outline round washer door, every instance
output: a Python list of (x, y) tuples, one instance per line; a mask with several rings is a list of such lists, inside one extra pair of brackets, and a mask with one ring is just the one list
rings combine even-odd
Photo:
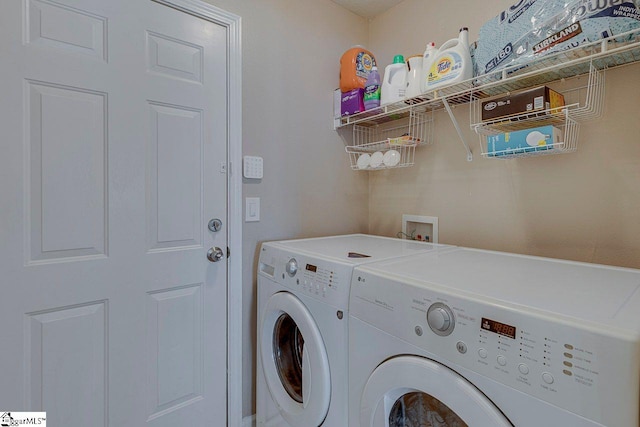
[(262, 316), (262, 328), (260, 332), (260, 354), (264, 377), (272, 397), (279, 408), (282, 417), (292, 425), (320, 425), (326, 417), (329, 408), (331, 387), (328, 358), (322, 337), (313, 317), (303, 303), (293, 295), (287, 292), (278, 292), (270, 297), (264, 308)]
[(422, 425), (468, 427), (514, 427), (491, 401), (471, 383), (444, 365), (428, 359), (416, 356), (398, 356), (383, 363), (374, 370), (366, 384), (361, 401), (360, 423), (361, 427), (403, 427), (409, 425)]

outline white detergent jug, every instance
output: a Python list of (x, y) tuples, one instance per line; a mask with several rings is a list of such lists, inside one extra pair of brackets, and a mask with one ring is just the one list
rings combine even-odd
[(387, 104), (404, 100), (406, 90), (407, 76), (407, 69), (405, 64), (403, 55), (396, 55), (394, 58), (393, 63), (387, 66), (385, 70), (381, 91), (381, 105)]
[(421, 88), (421, 84), (423, 73), (423, 55), (417, 55), (408, 58), (406, 62), (408, 70), (407, 79), (407, 83), (405, 97), (406, 100), (419, 96), (422, 92)]
[(438, 50), (435, 46), (435, 42), (428, 42), (427, 46), (423, 55), (422, 73), (421, 80), (421, 92), (424, 93), (427, 91), (427, 82), (431, 67), (436, 56), (438, 54)]
[(458, 38), (449, 40), (441, 46), (430, 68), (426, 87), (427, 91), (430, 91), (447, 86), (469, 79), (473, 78), (473, 69), (470, 54), (468, 38), (468, 28), (461, 28)]

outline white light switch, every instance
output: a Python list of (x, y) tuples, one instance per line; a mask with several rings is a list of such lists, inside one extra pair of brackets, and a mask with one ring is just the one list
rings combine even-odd
[(263, 158), (255, 156), (243, 156), (243, 175), (245, 178), (256, 179), (263, 179)]
[(245, 200), (246, 204), (245, 205), (245, 222), (256, 222), (260, 220), (260, 198), (256, 197), (247, 197)]

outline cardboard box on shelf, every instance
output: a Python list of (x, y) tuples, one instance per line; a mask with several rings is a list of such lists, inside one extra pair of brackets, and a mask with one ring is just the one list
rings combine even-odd
[(492, 99), (481, 103), (482, 111), (481, 117), (483, 122), (500, 118), (512, 116), (527, 113), (541, 112), (546, 115), (545, 111), (551, 109), (558, 109), (552, 111), (551, 114), (556, 114), (562, 111), (558, 110), (566, 104), (563, 95), (545, 86), (538, 87)]

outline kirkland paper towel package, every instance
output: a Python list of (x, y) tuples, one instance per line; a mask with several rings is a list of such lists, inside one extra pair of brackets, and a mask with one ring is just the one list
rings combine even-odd
[(483, 25), (479, 31), (479, 37), (474, 54), (474, 58), (476, 65), (476, 75), (484, 74), (511, 64), (514, 59), (514, 45), (534, 28), (532, 22), (540, 22), (540, 17), (553, 16), (562, 10), (565, 2), (556, 0), (520, 0)]
[(617, 35), (640, 27), (640, 0), (521, 0), (484, 25), (480, 30), (478, 45), (474, 55), (477, 76), (510, 65), (523, 65), (546, 54), (576, 47), (582, 44)]

